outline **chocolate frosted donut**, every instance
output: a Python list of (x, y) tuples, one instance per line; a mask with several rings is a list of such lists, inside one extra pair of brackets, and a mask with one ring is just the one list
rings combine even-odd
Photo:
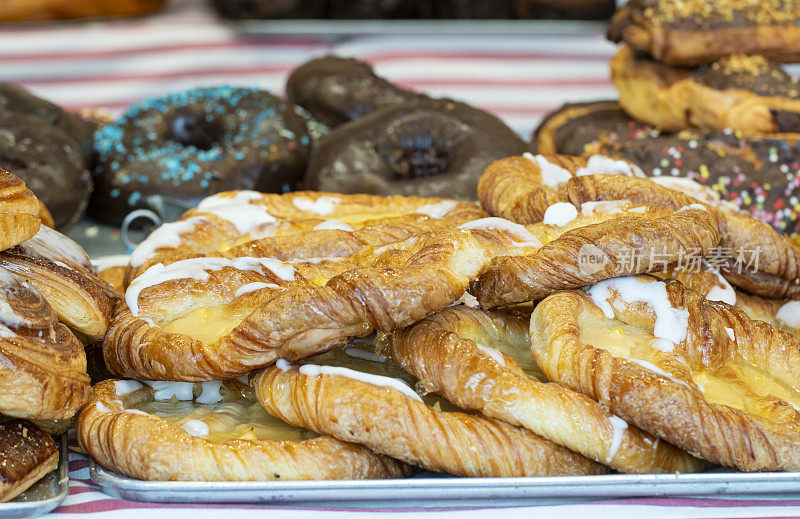
[(365, 193), (381, 195), (395, 194), (475, 199), (478, 180), (485, 168), (495, 160), (527, 151), (527, 146), (517, 135), (494, 116), (465, 104), (447, 100), (421, 100), (381, 110), (363, 118), (338, 127), (320, 142), (313, 152), (306, 179), (309, 189), (346, 193)]
[(67, 136), (77, 141), (83, 160), (88, 164), (90, 159), (92, 144), (92, 134), (94, 130), (94, 125), (74, 115), (67, 112), (54, 103), (31, 94), (28, 90), (16, 85), (5, 83), (0, 83), (0, 112), (10, 112), (26, 114), (37, 117), (46, 123), (64, 131)]
[(382, 108), (404, 104), (409, 102), (427, 98), (427, 96), (403, 89), (376, 75), (368, 64), (354, 59), (329, 56), (309, 61), (294, 70), (287, 81), (286, 90), (289, 99), (307, 110), (318, 120), (332, 127), (362, 117)]
[(281, 193), (298, 188), (301, 183), (312, 141), (309, 131), (311, 124), (299, 108), (264, 91), (252, 88), (217, 87), (190, 90), (148, 100), (133, 106), (117, 121), (105, 126), (95, 134), (95, 149), (98, 159), (95, 174), (96, 189), (90, 203), (91, 214), (104, 222), (118, 224), (134, 209), (149, 208), (161, 214), (165, 203), (192, 206), (204, 197), (221, 191), (242, 189)]
[(0, 112), (0, 168), (11, 172), (22, 179), (51, 213), (57, 228), (65, 229), (72, 225), (81, 215), (86, 207), (92, 188), (91, 176), (85, 166), (80, 154), (77, 142), (60, 129), (35, 116), (22, 113)]

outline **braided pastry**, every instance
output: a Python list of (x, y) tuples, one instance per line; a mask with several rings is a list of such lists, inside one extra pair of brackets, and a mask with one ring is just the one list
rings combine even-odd
[(83, 346), (65, 325), (59, 323), (55, 314), (48, 303), (31, 284), (16, 277), (5, 269), (0, 268), (0, 352), (5, 360), (4, 368), (0, 370), (0, 413), (13, 417), (52, 420), (70, 419), (89, 396), (89, 378), (86, 372), (86, 359)]
[(45, 298), (63, 323), (84, 336), (94, 340), (102, 339), (110, 323), (114, 308), (119, 298), (108, 284), (93, 273), (94, 269), (81, 247), (65, 236), (43, 225), (35, 237), (17, 246), (0, 253), (0, 266), (29, 280)]
[[(400, 460), (432, 470), (468, 477), (496, 477), (596, 474), (606, 473), (604, 467), (526, 430), (500, 421), (443, 409), (446, 403), (427, 404), (407, 385), (393, 377), (398, 370), (384, 359), (367, 360), (370, 353), (362, 350), (353, 353), (352, 358), (335, 351), (312, 360), (318, 363), (292, 367), (287, 363), (261, 371), (252, 380), (256, 396), (269, 412), (287, 421), (345, 441), (353, 441)], [(358, 366), (358, 371), (346, 366)]]
[(59, 453), (56, 444), (50, 436), (30, 421), (16, 419), (0, 424), (0, 502), (7, 502), (22, 493), (48, 473), (58, 467)]
[(583, 455), (623, 472), (650, 473), (694, 472), (704, 467), (703, 462), (627, 424), (590, 399), (556, 384), (548, 383), (530, 356), (529, 318), (508, 312), (489, 312), (457, 306), (447, 309), (405, 329), (394, 332), (388, 336), (388, 350), (398, 363), (432, 389), (460, 407), (525, 428)]
[(602, 281), (587, 291), (560, 291), (540, 302), (531, 317), (531, 354), (549, 378), (593, 398), (627, 421), (709, 461), (749, 471), (800, 469), (800, 455), (797, 450), (800, 418), (796, 363), (800, 362), (800, 340), (763, 322), (751, 320), (742, 310), (721, 302), (711, 301), (674, 280), (661, 281), (646, 276)]
[(244, 384), (238, 381), (212, 382), (201, 384), (158, 382), (147, 385), (131, 380), (106, 380), (94, 386), (92, 398), (79, 414), (77, 432), (80, 445), (104, 467), (139, 479), (181, 481), (245, 481), (398, 478), (408, 474), (407, 467), (389, 458), (375, 454), (364, 447), (313, 434), (285, 423), (267, 414)]
[[(449, 227), (486, 215), (475, 204), (447, 199), (394, 196), (384, 197), (360, 194), (352, 195), (311, 192), (294, 192), (281, 195), (256, 193), (251, 191), (231, 191), (208, 197), (174, 223), (162, 225), (133, 251), (128, 282), (155, 263), (166, 263), (198, 255), (223, 252), (226, 257), (271, 255), (275, 250), (290, 251), (292, 258), (303, 258), (348, 255), (367, 245), (376, 246), (406, 238), (416, 233)], [(368, 230), (371, 226), (393, 224), (389, 229)], [(285, 239), (274, 245), (272, 236)], [(265, 238), (268, 244), (260, 245)]]
[(39, 215), (43, 207), (32, 193), (21, 180), (0, 168), (0, 251), (18, 244), (34, 236), (38, 230), (41, 222)]
[(707, 195), (707, 189), (687, 179), (648, 179), (619, 175), (582, 174), (580, 164), (587, 160), (563, 156), (511, 157), (495, 163), (487, 169), (479, 184), (479, 195), (482, 205), (492, 214), (526, 224), (541, 220), (550, 204), (566, 201), (578, 207), (587, 202), (623, 200), (642, 205), (663, 207), (679, 210), (700, 203), (718, 222), (720, 239), (717, 251), (726, 255), (722, 273), (731, 283), (752, 293), (768, 297), (800, 297), (800, 251), (791, 240), (779, 234), (767, 224), (756, 220), (743, 213), (733, 211), (730, 206), (712, 195)]

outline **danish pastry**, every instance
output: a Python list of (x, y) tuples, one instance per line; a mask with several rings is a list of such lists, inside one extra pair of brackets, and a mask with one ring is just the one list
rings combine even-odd
[[(569, 202), (577, 207), (586, 202), (624, 200), (637, 204), (670, 208), (679, 212), (698, 203), (710, 213), (703, 216), (707, 224), (716, 219), (719, 231), (719, 248), (725, 261), (723, 273), (730, 282), (752, 293), (769, 297), (800, 297), (800, 251), (791, 240), (778, 234), (768, 225), (739, 212), (732, 211), (728, 204), (720, 204), (713, 196), (700, 200), (677, 190), (689, 185), (693, 195), (707, 193), (705, 189), (689, 181), (673, 182), (666, 188), (652, 180), (627, 176), (630, 171), (623, 166), (621, 175), (589, 174), (579, 165), (588, 160), (560, 156), (514, 157), (497, 162), (487, 169), (479, 184), (479, 196), (483, 205), (490, 213), (524, 223), (540, 221), (549, 206), (559, 202)], [(487, 278), (502, 275), (513, 278), (508, 267), (514, 259), (500, 258), (496, 268), (484, 274)], [(686, 242), (680, 246), (684, 252), (698, 249), (698, 243)], [(675, 217), (685, 222), (686, 214), (675, 213)], [(696, 236), (698, 227), (691, 227), (690, 236)], [(481, 294), (486, 297), (495, 292), (493, 288)], [(504, 288), (501, 283), (495, 289), (508, 290), (509, 285)], [(677, 240), (681, 234), (672, 233), (671, 238)], [(701, 245), (700, 249), (710, 250)]]
[(410, 327), (394, 332), (388, 336), (388, 351), (397, 363), (422, 381), (421, 385), (441, 394), (459, 407), (526, 428), (563, 446), (622, 472), (655, 473), (692, 472), (704, 467), (703, 462), (625, 423), (592, 400), (556, 384), (548, 383), (530, 355), (529, 321), (527, 317), (507, 312), (478, 310), (459, 305), (442, 311)]
[(284, 361), (255, 375), (252, 381), (257, 398), (269, 412), (289, 422), (342, 440), (355, 442), (392, 457), (431, 470), (472, 477), (496, 477), (597, 474), (606, 473), (606, 468), (524, 429), (495, 420), (446, 409), (446, 402), (425, 403), (404, 381), (396, 378), (401, 370), (395, 365), (366, 351), (351, 346), (349, 355), (336, 351), (311, 359), (311, 363), (295, 366)]
[(5, 360), (4, 367), (0, 372), (0, 413), (13, 417), (34, 419), (55, 420), (71, 418), (86, 400), (90, 391), (83, 346), (67, 327), (60, 323), (48, 303), (31, 284), (0, 268), (0, 352)]
[(177, 222), (163, 225), (157, 229), (132, 252), (130, 262), (132, 269), (128, 276), (128, 282), (156, 263), (167, 263), (201, 254), (219, 253), (226, 257), (257, 256), (275, 257), (280, 260), (347, 256), (366, 246), (380, 246), (390, 242), (405, 239), (416, 233), (451, 227), (487, 215), (473, 203), (445, 199), (395, 196), (383, 197), (362, 194), (348, 195), (311, 192), (298, 192), (281, 195), (256, 193), (251, 191), (233, 191), (211, 196), (202, 201), (197, 208), (188, 212)]
[(141, 383), (133, 380), (107, 380), (95, 385), (91, 399), (78, 415), (77, 437), (82, 447), (106, 468), (138, 479), (181, 481), (244, 481), (399, 478), (408, 474), (407, 467), (387, 457), (378, 455), (363, 447), (314, 434), (270, 416), (253, 397), (248, 386), (236, 380), (198, 384), (166, 382)]
[(611, 62), (611, 75), (620, 95), (620, 105), (635, 118), (667, 130), (677, 130), (692, 127), (720, 130), (731, 129), (751, 133), (800, 132), (800, 82), (777, 65), (769, 62), (764, 57), (736, 55), (723, 58), (711, 65), (692, 70), (669, 66), (638, 56), (627, 46), (622, 46)]
[(39, 215), (42, 207), (34, 195), (21, 180), (0, 168), (0, 250), (4, 250), (16, 245), (34, 236), (38, 230), (41, 222)]
[(703, 0), (685, 0), (681, 2), (670, 0), (631, 0), (619, 9), (612, 18), (607, 31), (609, 39), (615, 42), (623, 41), (636, 50), (650, 53), (656, 60), (678, 65), (694, 65), (713, 62), (721, 57), (733, 54), (761, 54), (775, 61), (792, 62), (800, 60), (800, 8), (795, 0), (717, 0), (710, 2)]
[(548, 378), (583, 393), (627, 421), (713, 463), (736, 467), (743, 471), (798, 470), (800, 458), (797, 451), (800, 394), (797, 390), (796, 364), (800, 361), (800, 343), (797, 337), (745, 316), (744, 312), (723, 302), (709, 301), (700, 294), (672, 280), (661, 281), (647, 276), (606, 280), (585, 291), (562, 291), (547, 297), (535, 308), (531, 320), (531, 353)]
[(34, 424), (28, 420), (14, 419), (0, 424), (0, 502), (6, 502), (16, 497), (57, 467), (59, 458), (57, 445), (50, 436)]
[(37, 234), (32, 238), (15, 247), (0, 253), (0, 266), (29, 280), (48, 302), (62, 322), (81, 335), (93, 340), (102, 339), (109, 325), (116, 303), (120, 298), (106, 282), (93, 274), (93, 267), (80, 246), (64, 235), (43, 225)]

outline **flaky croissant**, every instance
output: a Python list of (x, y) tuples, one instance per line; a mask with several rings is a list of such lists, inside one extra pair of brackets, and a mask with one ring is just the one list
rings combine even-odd
[(40, 227), (41, 220), (39, 216), (42, 206), (32, 192), (27, 188), (22, 180), (0, 168), (0, 251), (18, 244), (34, 236)]
[(797, 367), (800, 362), (800, 339), (760, 321), (751, 320), (742, 310), (721, 302), (711, 301), (673, 280), (661, 281), (645, 276), (606, 280), (585, 291), (566, 291), (553, 294), (539, 304), (531, 317), (531, 353), (549, 378), (587, 395), (627, 421), (713, 463), (736, 467), (745, 471), (796, 470), (800, 467), (800, 455), (795, 447), (800, 439), (800, 420)]

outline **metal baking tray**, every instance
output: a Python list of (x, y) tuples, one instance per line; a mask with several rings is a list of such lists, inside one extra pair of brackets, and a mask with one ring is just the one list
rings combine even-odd
[(59, 443), (59, 463), (57, 468), (10, 502), (0, 504), (0, 518), (22, 518), (33, 517), (45, 514), (57, 508), (67, 496), (69, 491), (68, 456), (67, 435), (65, 434), (55, 440)]
[(111, 472), (92, 462), (90, 468), (91, 478), (105, 493), (115, 497), (135, 501), (205, 503), (345, 503), (349, 506), (387, 504), (399, 507), (415, 507), (457, 505), (466, 501), (488, 506), (515, 500), (515, 505), (590, 499), (655, 496), (728, 495), (767, 495), (800, 496), (800, 472), (786, 473), (740, 473), (722, 469), (696, 474), (639, 475), (617, 474), (598, 476), (517, 478), (460, 478), (430, 473), (422, 473), (407, 479), (354, 481), (208, 482), (151, 482), (136, 480)]

